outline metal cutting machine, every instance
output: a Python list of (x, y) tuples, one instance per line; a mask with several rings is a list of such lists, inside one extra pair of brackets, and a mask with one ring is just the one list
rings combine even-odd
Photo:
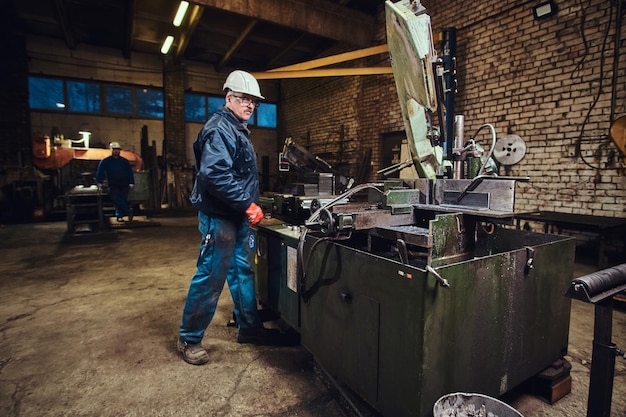
[(419, 2), (408, 1), (386, 2), (388, 39), (395, 79), (411, 152), (411, 162), (421, 178), (412, 180), (394, 179), (355, 185), (342, 194), (310, 199), (306, 219), (280, 210), (256, 227), (257, 296), (263, 305), (278, 312), (285, 321), (300, 333), (303, 346), (310, 351), (319, 365), (343, 388), (384, 416), (429, 416), (437, 399), (450, 392), (474, 392), (498, 397), (559, 361), (567, 352), (571, 300), (564, 296), (573, 275), (574, 240), (561, 236), (529, 232), (513, 228), (515, 184), (528, 178), (498, 176), (489, 171), (487, 157), (473, 178), (446, 177), (455, 162), (465, 163), (444, 128), (436, 135), (432, 117), (444, 101), (445, 71), (433, 50), (429, 17)]

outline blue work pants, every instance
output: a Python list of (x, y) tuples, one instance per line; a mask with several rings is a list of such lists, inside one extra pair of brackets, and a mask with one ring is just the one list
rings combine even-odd
[(127, 200), (129, 192), (129, 186), (123, 186), (109, 185), (108, 190), (109, 197), (115, 206), (115, 213), (116, 217), (122, 217), (130, 214), (131, 210), (128, 204)]
[(261, 327), (262, 323), (257, 308), (254, 279), (254, 272), (249, 260), (249, 234), (251, 233), (248, 220), (244, 218), (241, 222), (211, 217), (199, 211), (199, 228), (202, 238), (197, 264), (197, 271), (192, 278), (183, 312), (182, 321), (179, 332), (181, 340), (191, 343), (200, 343), (215, 313), (220, 295), (227, 279), (234, 306), (234, 312), (239, 328)]

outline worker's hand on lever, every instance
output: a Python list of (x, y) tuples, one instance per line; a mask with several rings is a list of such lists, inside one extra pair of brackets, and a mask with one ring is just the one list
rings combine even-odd
[(246, 210), (245, 212), (249, 219), (250, 225), (252, 226), (258, 223), (263, 219), (264, 215), (262, 209), (254, 202), (250, 204), (250, 205)]

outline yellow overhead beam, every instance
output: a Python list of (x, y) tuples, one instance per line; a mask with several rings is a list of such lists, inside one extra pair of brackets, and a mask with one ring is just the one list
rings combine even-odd
[(275, 79), (325, 77), (346, 76), (371, 75), (393, 74), (393, 70), (392, 67), (362, 67), (358, 68), (342, 68), (322, 69), (278, 71), (253, 72), (252, 75), (259, 80)]
[(303, 78), (368, 75), (394, 74), (391, 66), (387, 67), (366, 67), (344, 68), (335, 68), (321, 69), (320, 67), (331, 65), (370, 56), (388, 52), (388, 45), (384, 44), (376, 46), (317, 59), (296, 64), (273, 69), (267, 71), (251, 73), (259, 80), (268, 79)]
[(339, 54), (287, 66), (269, 70), (267, 72), (299, 70), (305, 70), (331, 65), (338, 63), (357, 59), (382, 53), (388, 52), (388, 45), (386, 44), (376, 46)]

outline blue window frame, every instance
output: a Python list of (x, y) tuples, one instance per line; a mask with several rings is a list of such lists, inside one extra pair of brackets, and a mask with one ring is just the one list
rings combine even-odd
[[(106, 115), (122, 115), (134, 117), (164, 119), (164, 94), (161, 88), (109, 84), (95, 81), (74, 80), (41, 76), (29, 76), (29, 104), (31, 109), (50, 111), (58, 111), (74, 113), (88, 113)], [(185, 111), (185, 121), (190, 122), (203, 123), (225, 103), (224, 96), (218, 95), (214, 96), (200, 93), (186, 93), (184, 97)], [(264, 102), (256, 110), (248, 121), (249, 125), (267, 128), (277, 128), (277, 104)]]
[(67, 81), (68, 110), (74, 112), (81, 112), (96, 113), (100, 112), (100, 88), (99, 84), (92, 82)]
[(163, 92), (157, 89), (143, 88), (136, 88), (137, 108), (137, 114), (142, 117), (148, 117), (163, 118), (164, 112)]
[(58, 110), (65, 110), (64, 90), (63, 81), (59, 79), (46, 78), (42, 77), (29, 77), (29, 103), (30, 107), (35, 109)]
[(131, 115), (133, 114), (133, 110), (132, 89), (124, 87), (117, 87), (105, 86), (105, 93), (106, 111), (112, 113)]
[[(196, 93), (185, 93), (185, 120), (188, 122), (196, 122), (203, 123), (222, 106), (225, 104), (224, 96), (213, 96)], [(255, 125), (259, 127), (273, 128), (277, 128), (277, 105), (272, 103), (263, 102), (256, 110), (248, 121), (248, 125)]]
[(277, 127), (277, 108), (276, 104), (268, 103), (263, 103), (256, 109), (257, 121), (256, 125), (260, 127), (275, 128)]
[(208, 116), (209, 116), (215, 113), (219, 108), (225, 104), (225, 98), (222, 96), (218, 97), (208, 97)]
[(203, 123), (206, 119), (207, 111), (206, 97), (202, 95), (196, 94), (185, 94), (185, 117), (186, 121), (195, 122), (199, 122)]

